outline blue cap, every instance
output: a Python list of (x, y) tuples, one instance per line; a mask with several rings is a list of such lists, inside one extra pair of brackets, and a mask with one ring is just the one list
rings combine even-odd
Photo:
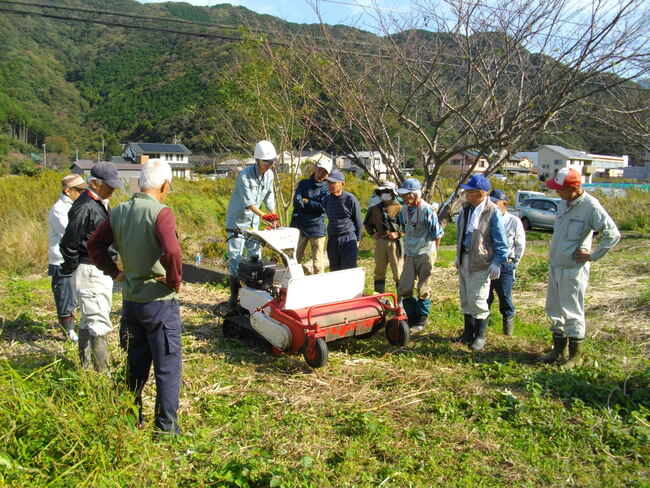
[(332, 182), (345, 182), (345, 177), (343, 173), (338, 169), (333, 169), (326, 179), (327, 181)]
[(397, 192), (400, 194), (405, 194), (413, 192), (421, 189), (421, 183), (415, 178), (407, 178), (398, 189)]
[(476, 190), (489, 191), (491, 187), (490, 183), (487, 179), (483, 174), (477, 174), (472, 176), (470, 180), (465, 184), (461, 184), (460, 187), (466, 190)]
[(508, 198), (506, 192), (502, 190), (494, 189), (490, 194), (490, 199), (492, 202), (503, 201), (508, 202)]
[(102, 180), (110, 187), (114, 189), (121, 188), (123, 185), (116, 166), (112, 162), (102, 161), (95, 164), (89, 173), (94, 177)]

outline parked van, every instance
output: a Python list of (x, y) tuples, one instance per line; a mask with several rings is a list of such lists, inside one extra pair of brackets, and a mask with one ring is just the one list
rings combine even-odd
[(526, 200), (532, 198), (545, 198), (547, 197), (544, 193), (535, 191), (520, 191), (522, 190), (516, 192), (516, 195), (514, 207), (518, 210), (525, 199)]

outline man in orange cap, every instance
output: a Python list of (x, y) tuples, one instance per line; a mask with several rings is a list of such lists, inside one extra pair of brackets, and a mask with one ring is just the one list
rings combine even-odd
[[(590, 263), (603, 257), (620, 240), (620, 234), (614, 222), (596, 198), (585, 192), (581, 185), (581, 175), (574, 168), (562, 168), (554, 178), (546, 181), (546, 187), (557, 191), (562, 200), (558, 208), (549, 254), (548, 287), (546, 301), (546, 312), (552, 322), (553, 346), (551, 353), (541, 358), (541, 362), (552, 363), (562, 361), (562, 369), (568, 369), (581, 364), (583, 345), (586, 328), (584, 312), (584, 297), (588, 283)], [(592, 237), (594, 232), (600, 233), (601, 239), (596, 249), (592, 251)], [(566, 352), (568, 344), (568, 359)]]

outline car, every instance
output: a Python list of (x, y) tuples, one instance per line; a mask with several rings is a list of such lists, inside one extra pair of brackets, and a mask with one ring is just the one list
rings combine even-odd
[(517, 190), (515, 200), (515, 206), (514, 204), (515, 209), (519, 209), (523, 202), (528, 199), (533, 198), (548, 198), (547, 195), (541, 192), (525, 190)]
[(545, 229), (553, 229), (559, 203), (562, 199), (558, 198), (543, 198), (530, 198), (523, 201), (519, 209), (519, 216), (525, 230), (529, 230), (535, 227)]

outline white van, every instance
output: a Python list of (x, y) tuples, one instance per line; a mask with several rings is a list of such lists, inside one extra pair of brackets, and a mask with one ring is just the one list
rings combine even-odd
[(538, 197), (544, 198), (548, 196), (543, 193), (535, 191), (517, 191), (516, 193), (515, 206), (514, 204), (515, 209), (519, 209), (523, 201), (530, 198), (540, 198)]

